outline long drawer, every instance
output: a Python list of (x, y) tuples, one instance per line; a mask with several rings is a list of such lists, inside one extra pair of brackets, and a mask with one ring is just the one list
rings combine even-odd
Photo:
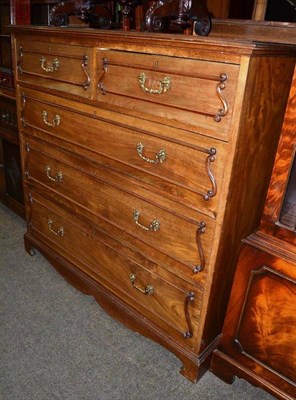
[(227, 138), (230, 129), (239, 69), (238, 65), (172, 57), (108, 50), (98, 50), (99, 79), (96, 99), (103, 103), (123, 108), (129, 112), (134, 111), (141, 113), (142, 118), (148, 119), (158, 117), (162, 122), (190, 129), (203, 128), (207, 131), (212, 130), (222, 138)]
[(151, 202), (125, 190), (124, 180), (119, 181), (117, 185), (109, 183), (107, 172), (104, 180), (96, 178), (96, 170), (88, 169), (87, 163), (76, 165), (75, 158), (69, 156), (65, 153), (46, 145), (42, 145), (32, 139), (27, 139), (23, 153), (25, 157), (25, 174), (28, 181), (36, 182), (53, 190), (63, 197), (72, 201), (104, 220), (161, 252), (167, 255), (188, 267), (188, 272), (192, 275), (202, 269), (206, 270), (211, 252), (211, 245), (214, 233), (215, 221), (207, 216), (197, 212), (195, 220), (184, 219), (182, 215), (177, 215), (174, 210), (168, 210), (153, 202), (153, 193), (151, 193)]
[(17, 76), (19, 81), (29, 83), (43, 87), (70, 93), (84, 97), (91, 98), (92, 96), (93, 72), (93, 58), (92, 49), (86, 47), (49, 43), (34, 41), (20, 40), (17, 45), (18, 56), (17, 65)]
[(68, 214), (53, 203), (31, 190), (29, 197), (29, 211), (28, 232), (42, 241), (60, 255), (75, 265), (86, 274), (107, 287), (109, 291), (127, 303), (132, 308), (149, 318), (169, 335), (174, 336), (184, 346), (189, 347), (193, 346), (193, 340), (197, 333), (202, 301), (203, 292), (200, 288), (188, 285), (174, 276), (170, 279), (168, 273), (164, 279), (153, 271), (153, 264), (150, 271), (148, 262), (139, 263), (124, 253), (124, 249), (113, 240), (109, 241), (84, 224), (73, 214)]
[(59, 104), (59, 98), (48, 95), (40, 95), (35, 91), (27, 89), (22, 89), (23, 108), (22, 113), (22, 128), (28, 132), (37, 131), (45, 131), (65, 141), (64, 146), (68, 148), (70, 143), (76, 146), (75, 152), (81, 153), (82, 149), (91, 149), (94, 153), (103, 156), (102, 163), (127, 175), (153, 186), (153, 190), (161, 191), (174, 199), (194, 208), (201, 209), (206, 208), (214, 213), (217, 211), (227, 150), (227, 144), (216, 140), (202, 137), (196, 137), (196, 143), (184, 144), (178, 143), (178, 138), (174, 137), (169, 140), (165, 140), (145, 130), (133, 129), (95, 117), (93, 107), (89, 107), (79, 114), (79, 124), (76, 123), (77, 117), (77, 110), (70, 108), (65, 104)]

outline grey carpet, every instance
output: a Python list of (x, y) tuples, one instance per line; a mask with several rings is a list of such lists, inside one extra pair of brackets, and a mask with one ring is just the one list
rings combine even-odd
[(236, 378), (233, 385), (228, 385), (209, 372), (196, 384), (191, 383), (179, 374), (180, 362), (174, 355), (155, 343), (129, 330), (109, 317), (92, 298), (82, 294), (70, 286), (48, 263), (39, 253), (31, 258), (24, 250), (23, 243), (24, 221), (0, 204), (0, 335), (0, 400), (7, 400), (183, 400), (222, 400), (252, 399), (271, 400), (273, 397), (243, 380)]

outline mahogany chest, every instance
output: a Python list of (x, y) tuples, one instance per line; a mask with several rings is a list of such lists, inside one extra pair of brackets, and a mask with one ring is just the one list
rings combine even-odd
[(21, 142), (27, 217), (26, 250), (32, 254), (36, 248), (76, 287), (95, 298), (109, 313), (129, 327), (151, 338), (175, 353), (183, 363), (182, 374), (195, 382), (208, 367), (210, 356), (219, 338), (232, 281), (240, 241), (259, 224), (282, 122), (295, 60), (295, 53), (290, 47), (220, 38), (202, 38), (179, 35), (18, 26), (12, 29), (15, 53), (19, 128), (21, 132)]

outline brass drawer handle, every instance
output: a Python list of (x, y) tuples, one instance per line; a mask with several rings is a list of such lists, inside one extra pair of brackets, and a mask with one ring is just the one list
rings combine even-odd
[(45, 170), (47, 177), (50, 181), (57, 182), (61, 182), (63, 178), (63, 175), (61, 171), (58, 172), (56, 176), (52, 176), (50, 175), (51, 169), (51, 167), (46, 165)]
[(151, 231), (155, 232), (159, 230), (160, 228), (160, 223), (158, 220), (154, 220), (150, 223), (148, 227), (147, 227), (143, 225), (139, 222), (140, 212), (136, 210), (134, 210), (133, 214), (133, 218), (137, 226), (138, 226), (142, 229), (146, 231)]
[(50, 232), (57, 236), (63, 237), (64, 235), (64, 229), (65, 228), (61, 227), (57, 230), (55, 230), (52, 228), (53, 222), (51, 219), (48, 219), (48, 227)]
[(217, 122), (220, 122), (222, 118), (223, 117), (228, 113), (229, 109), (228, 103), (223, 94), (222, 95), (222, 91), (226, 88), (226, 82), (228, 78), (227, 74), (223, 73), (220, 76), (220, 80), (216, 88), (216, 92), (222, 104), (222, 108), (218, 110), (218, 113), (214, 116), (214, 120)]
[(189, 303), (191, 303), (193, 302), (195, 298), (195, 294), (193, 292), (189, 292), (185, 299), (184, 308), (185, 316), (188, 328), (189, 329), (185, 332), (182, 335), (184, 339), (190, 339), (193, 335), (193, 329), (192, 324), (189, 313)]
[(84, 90), (88, 90), (86, 89), (90, 86), (91, 80), (89, 73), (87, 69), (88, 63), (88, 56), (84, 55), (82, 59), (82, 63), (81, 65), (86, 78), (82, 85), (83, 89)]
[(131, 273), (129, 278), (131, 283), (133, 287), (142, 293), (146, 295), (148, 295), (153, 294), (154, 290), (154, 287), (152, 285), (148, 285), (143, 289), (136, 285), (135, 282), (136, 278), (134, 274)]
[(44, 110), (43, 112), (42, 110), (42, 115), (43, 121), (46, 125), (52, 127), (59, 126), (61, 122), (61, 118), (57, 113), (54, 117), (51, 124), (51, 122), (48, 122), (48, 113)]
[(210, 148), (209, 150), (209, 154), (206, 160), (206, 171), (209, 178), (211, 182), (212, 186), (212, 188), (208, 190), (207, 189), (207, 193), (203, 195), (203, 199), (207, 201), (211, 198), (213, 198), (217, 193), (217, 184), (214, 176), (211, 170), (211, 165), (214, 161), (215, 163), (216, 158), (215, 156), (217, 152), (215, 148)]
[(1, 109), (0, 110), (0, 120), (5, 123), (9, 123), (11, 119), (11, 115), (10, 114), (7, 110)]
[(100, 78), (99, 79), (98, 84), (98, 88), (101, 92), (102, 95), (106, 95), (106, 92), (103, 81), (106, 74), (108, 70), (108, 59), (106, 58), (102, 58), (101, 63), (102, 61), (102, 68), (103, 72)]
[(56, 57), (52, 62), (48, 62), (44, 56), (43, 55), (40, 59), (40, 65), (42, 69), (43, 70), (48, 73), (51, 73), (58, 70), (60, 65), (59, 62), (59, 61)]
[(196, 242), (198, 250), (200, 261), (200, 263), (193, 268), (193, 273), (196, 274), (204, 270), (205, 266), (205, 257), (201, 239), (201, 235), (205, 234), (206, 230), (206, 224), (203, 220), (199, 223), (199, 227), (196, 232)]
[(142, 143), (138, 143), (136, 147), (137, 151), (138, 154), (141, 159), (149, 163), (157, 164), (159, 163), (163, 163), (166, 159), (167, 158), (166, 151), (162, 149), (157, 152), (155, 156), (155, 159), (150, 159), (144, 156), (143, 154), (144, 146)]
[(158, 89), (149, 88), (145, 87), (145, 85), (147, 78), (145, 73), (140, 73), (139, 77), (139, 81), (140, 87), (145, 93), (156, 94), (160, 94), (165, 93), (170, 89), (171, 85), (171, 78), (169, 77), (165, 77), (161, 80), (157, 82), (158, 88)]

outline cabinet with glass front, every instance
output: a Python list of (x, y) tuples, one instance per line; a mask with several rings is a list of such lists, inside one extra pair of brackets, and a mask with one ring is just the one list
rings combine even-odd
[(11, 22), (10, 17), (10, 4), (9, 0), (0, 0), (0, 86), (6, 88), (13, 88), (12, 75), (12, 62), (11, 45), (10, 36), (7, 27)]
[(17, 117), (15, 99), (15, 92), (13, 74), (13, 61), (10, 30), (9, 25), (14, 24), (27, 24), (30, 20), (30, 0), (0, 0), (0, 201), (17, 213), (24, 216), (22, 176), (21, 167), (19, 145), (19, 138), (17, 124)]
[(296, 170), (295, 151), (294, 147), (289, 177), (286, 190), (281, 209), (279, 220), (279, 224), (284, 228), (289, 229), (294, 232), (296, 231)]

